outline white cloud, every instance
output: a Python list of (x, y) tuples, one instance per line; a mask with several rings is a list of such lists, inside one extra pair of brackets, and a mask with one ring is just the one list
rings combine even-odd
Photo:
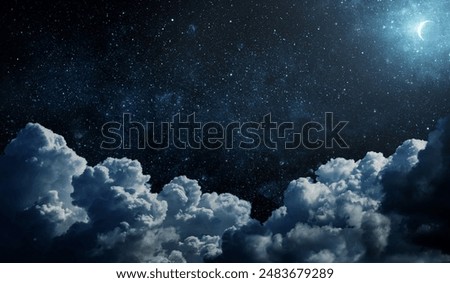
[[(340, 158), (333, 159), (315, 170), (316, 180), (309, 178), (300, 178), (291, 182), (284, 194), (284, 205), (275, 210), (261, 229), (251, 225), (247, 229), (228, 231), (226, 235), (227, 239), (223, 246), (224, 254), (219, 260), (225, 260), (244, 249), (248, 257), (243, 259), (249, 261), (272, 261), (329, 262), (382, 261), (385, 255), (390, 254), (387, 250), (392, 229), (390, 216), (382, 214), (381, 209), (385, 193), (382, 181), (385, 172), (395, 170), (409, 172), (419, 162), (418, 153), (426, 147), (427, 142), (416, 140), (408, 140), (399, 147), (393, 156), (386, 158), (380, 153), (369, 152), (363, 159), (357, 161)], [(244, 245), (254, 247), (258, 252), (247, 251)]]
[(72, 177), (80, 175), (86, 167), (86, 160), (80, 157), (71, 149), (67, 145), (64, 138), (39, 125), (29, 123), (5, 149), (5, 154), (0, 159), (0, 201), (2, 209), (7, 217), (35, 209), (39, 211), (37, 215), (41, 220), (50, 222), (52, 227), (48, 232), (49, 237), (62, 234), (76, 221), (86, 221), (86, 215), (82, 209), (72, 205), (70, 195), (73, 191), (72, 183)]
[[(196, 262), (205, 261), (298, 262), (413, 261), (431, 261), (448, 260), (449, 247), (445, 240), (450, 224), (443, 215), (450, 213), (442, 201), (450, 198), (448, 188), (450, 166), (447, 161), (450, 151), (446, 146), (450, 140), (449, 123), (442, 122), (438, 130), (431, 135), (429, 141), (409, 140), (402, 144), (392, 156), (386, 158), (381, 153), (368, 152), (362, 160), (333, 159), (315, 170), (316, 178), (300, 178), (291, 182), (284, 193), (284, 203), (263, 225), (250, 217), (251, 204), (231, 194), (203, 193), (197, 181), (182, 176), (175, 178), (158, 194), (151, 191), (150, 176), (144, 174), (140, 163), (134, 160), (109, 158), (94, 167), (87, 166), (86, 161), (65, 145), (64, 138), (37, 124), (28, 124), (7, 147), (4, 155), (0, 157), (0, 224), (5, 232), (0, 235), (2, 259), (39, 260), (51, 258), (84, 261)], [(437, 239), (434, 244), (430, 239)]]
[(151, 193), (148, 183), (150, 177), (142, 174), (142, 169), (139, 162), (126, 159), (109, 159), (94, 167), (87, 167), (83, 174), (73, 179), (74, 191), (73, 195), (74, 203), (87, 210), (92, 226), (92, 232), (98, 234), (98, 243), (100, 247), (96, 249), (95, 254), (99, 256), (103, 252), (116, 254), (129, 260), (146, 261), (186, 261), (185, 256), (191, 261), (200, 261), (206, 256), (212, 257), (220, 253), (220, 238), (224, 231), (231, 227), (239, 227), (247, 223), (250, 218), (250, 204), (230, 194), (203, 194), (197, 182), (184, 177), (178, 177), (164, 187), (161, 193), (157, 194)]

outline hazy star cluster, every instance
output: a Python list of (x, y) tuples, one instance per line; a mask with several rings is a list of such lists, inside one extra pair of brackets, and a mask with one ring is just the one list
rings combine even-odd
[(448, 12), (450, 8), (450, 4), (446, 1), (404, 1), (398, 2), (394, 5), (383, 15), (376, 19), (377, 24), (382, 27), (383, 38), (385, 43), (390, 42), (388, 52), (402, 56), (409, 65), (413, 74), (417, 75), (425, 80), (441, 80), (442, 70), (447, 68), (450, 58), (450, 38), (447, 29), (449, 25), (450, 21)]

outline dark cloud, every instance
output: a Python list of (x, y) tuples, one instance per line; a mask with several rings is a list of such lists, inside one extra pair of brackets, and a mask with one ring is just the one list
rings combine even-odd
[[(284, 205), (273, 212), (271, 217), (262, 225), (253, 223), (239, 229), (228, 230), (223, 236), (222, 253), (216, 260), (220, 261), (295, 262), (308, 262), (433, 261), (449, 261), (447, 242), (441, 241), (448, 237), (448, 207), (445, 202), (450, 199), (445, 184), (449, 183), (447, 175), (449, 171), (444, 162), (449, 154), (443, 150), (449, 130), (441, 125), (438, 130), (431, 135), (429, 143), (418, 140), (408, 140), (401, 145), (392, 156), (387, 158), (378, 153), (370, 152), (362, 159), (357, 161), (340, 158), (330, 160), (315, 171), (316, 179), (302, 178), (291, 182), (284, 194)], [(440, 180), (438, 188), (434, 188), (435, 180)], [(412, 227), (417, 230), (415, 235), (411, 234)], [(433, 238), (442, 242), (431, 242)]]
[(372, 261), (448, 261), (449, 209), (449, 148), (450, 134), (449, 123), (445, 119), (430, 136), (429, 141), (409, 140), (403, 143), (391, 157), (385, 157), (379, 153), (369, 152), (362, 160), (333, 159), (316, 169), (314, 178), (300, 178), (291, 182), (284, 193), (283, 205), (274, 211), (264, 224), (250, 218), (251, 204), (231, 194), (203, 193), (197, 181), (182, 176), (174, 179), (158, 194), (151, 191), (150, 176), (144, 174), (140, 162), (125, 158), (121, 159), (109, 158), (94, 167), (87, 166), (86, 161), (65, 145), (64, 138), (37, 124), (28, 124), (8, 146), (0, 160), (1, 261), (137, 262), (189, 262), (212, 261), (237, 262), (349, 262)]
[(441, 120), (437, 130), (430, 135), (426, 148), (418, 154), (418, 164), (409, 171), (393, 170), (386, 173), (383, 178), (383, 185), (385, 189), (385, 196), (382, 209), (383, 213), (395, 215), (396, 226), (401, 228), (397, 232), (411, 244), (436, 249), (447, 254), (450, 254), (450, 245), (448, 240), (450, 236), (450, 127), (449, 119)]

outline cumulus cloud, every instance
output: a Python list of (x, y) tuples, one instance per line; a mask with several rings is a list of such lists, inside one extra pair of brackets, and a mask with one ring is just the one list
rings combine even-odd
[[(0, 238), (0, 244), (3, 252), (1, 257), (10, 258), (20, 257), (20, 253), (28, 249), (32, 255), (35, 246), (44, 245), (53, 237), (63, 234), (73, 223), (87, 221), (86, 212), (72, 204), (70, 195), (73, 190), (72, 183), (72, 177), (80, 174), (85, 170), (86, 161), (69, 148), (63, 138), (37, 124), (28, 124), (6, 148), (4, 154), (0, 158), (0, 209), (2, 230), (7, 232), (2, 232)], [(28, 245), (30, 241), (34, 244)]]
[[(401, 251), (408, 243), (412, 250), (429, 255), (429, 251), (423, 248), (435, 249), (446, 254), (450, 254), (450, 245), (448, 240), (450, 235), (450, 192), (450, 124), (449, 119), (441, 120), (437, 130), (431, 134), (426, 148), (417, 155), (417, 165), (407, 171), (397, 167), (386, 173), (382, 182), (386, 193), (383, 203), (382, 212), (391, 215), (395, 222), (397, 237), (402, 240), (402, 246), (392, 245), (392, 249)], [(404, 239), (410, 240), (405, 243)]]
[(37, 124), (28, 124), (8, 146), (0, 160), (1, 223), (3, 228), (1, 240), (2, 261), (51, 261), (58, 260), (73, 261), (172, 262), (199, 261), (216, 256), (221, 253), (221, 237), (224, 231), (232, 227), (239, 228), (250, 220), (251, 204), (230, 194), (202, 193), (197, 181), (183, 177), (178, 177), (164, 187), (160, 194), (152, 193), (149, 183), (150, 176), (143, 174), (141, 164), (135, 160), (109, 158), (94, 167), (87, 166), (86, 161), (67, 146), (64, 138)]
[[(334, 159), (316, 169), (317, 180), (310, 178), (301, 178), (291, 182), (284, 194), (284, 205), (273, 212), (271, 217), (260, 228), (253, 225), (240, 230), (228, 231), (226, 237), (239, 239), (244, 238), (242, 245), (238, 245), (234, 248), (225, 247), (230, 243), (234, 244), (240, 240), (230, 240), (224, 241), (223, 246), (224, 253), (219, 260), (229, 257), (238, 249), (242, 249), (244, 244), (248, 246), (253, 246), (252, 241), (258, 241), (266, 243), (259, 247), (258, 256), (255, 261), (268, 262), (272, 261), (315, 262), (352, 262), (364, 260), (370, 255), (372, 257), (379, 256), (386, 248), (390, 230), (390, 219), (378, 212), (381, 203), (382, 189), (379, 179), (380, 173), (390, 161), (381, 154), (370, 152), (361, 160), (357, 161), (340, 158)], [(252, 233), (255, 228), (258, 232)]]
[[(418, 242), (411, 242), (403, 230), (404, 219), (410, 219), (410, 214), (424, 216), (427, 212), (409, 200), (402, 197), (408, 189), (420, 194), (423, 189), (411, 187), (407, 181), (418, 177), (417, 170), (423, 166), (435, 172), (433, 168), (442, 167), (442, 164), (430, 164), (422, 165), (423, 160), (436, 160), (432, 156), (443, 156), (444, 152), (435, 153), (435, 140), (439, 140), (434, 132), (429, 143), (418, 140), (409, 140), (400, 145), (392, 156), (386, 158), (380, 153), (369, 152), (363, 159), (357, 161), (340, 158), (333, 159), (318, 168), (315, 172), (316, 178), (301, 178), (291, 182), (284, 194), (284, 205), (273, 212), (271, 217), (261, 225), (253, 223), (240, 229), (230, 229), (224, 234), (222, 248), (224, 253), (217, 257), (217, 261), (300, 262), (415, 261), (445, 261), (449, 259), (444, 245), (424, 247)], [(449, 222), (431, 228), (428, 222), (422, 222), (415, 218), (421, 225), (422, 233), (441, 227), (446, 229), (447, 239)], [(412, 211), (404, 211), (405, 215), (398, 216), (394, 214), (398, 201), (403, 202)], [(418, 199), (427, 205), (432, 205), (427, 199), (423, 199), (421, 195)], [(440, 201), (450, 200), (448, 194), (442, 195)], [(430, 200), (440, 197), (430, 192)], [(429, 187), (430, 183), (426, 183), (420, 178), (422, 186)], [(406, 185), (402, 189), (399, 182)], [(391, 181), (396, 184), (387, 185)], [(428, 171), (424, 176), (430, 176)], [(437, 212), (430, 206), (431, 211)], [(404, 175), (404, 179), (397, 177)]]
[(159, 193), (151, 192), (150, 176), (144, 174), (140, 163), (134, 160), (109, 158), (95, 166), (88, 166), (85, 160), (67, 146), (64, 138), (37, 124), (28, 124), (8, 146), (0, 159), (0, 208), (2, 231), (0, 238), (0, 257), (1, 261), (160, 262), (198, 262), (205, 261), (246, 262), (348, 262), (371, 261), (448, 261), (450, 250), (447, 239), (450, 234), (449, 212), (450, 130), (449, 124), (445, 119), (430, 136), (429, 141), (409, 140), (403, 143), (391, 157), (385, 157), (382, 153), (369, 152), (362, 160), (333, 159), (316, 169), (314, 178), (300, 178), (291, 182), (284, 192), (283, 205), (274, 211), (265, 224), (250, 218), (251, 204), (231, 194), (203, 193), (197, 181), (181, 176), (174, 179)]
[(197, 182), (183, 177), (178, 177), (163, 188), (162, 192), (158, 195), (158, 199), (170, 203), (167, 214), (166, 224), (176, 226), (184, 238), (189, 236), (216, 235), (221, 235), (226, 229), (234, 226), (239, 227), (246, 224), (250, 218), (251, 207), (249, 203), (240, 199), (233, 195), (225, 193), (226, 194), (208, 193), (202, 194), (201, 189)]
[(178, 177), (164, 187), (161, 193), (157, 194), (151, 193), (151, 189), (148, 183), (150, 176), (143, 175), (141, 166), (139, 162), (126, 159), (109, 159), (94, 167), (87, 167), (83, 174), (73, 179), (74, 191), (72, 195), (74, 204), (86, 209), (90, 220), (88, 229), (97, 236), (96, 247), (87, 253), (93, 251), (93, 256), (103, 260), (105, 255), (121, 261), (181, 261), (202, 261), (204, 257), (211, 257), (220, 252), (219, 240), (225, 230), (231, 227), (239, 227), (247, 223), (250, 217), (250, 204), (230, 194), (203, 194), (197, 182), (184, 177)]
[(67, 145), (63, 137), (56, 135), (49, 130), (37, 124), (28, 124), (6, 148), (5, 153), (0, 160), (0, 187), (2, 208), (11, 211), (22, 211), (28, 209), (39, 203), (41, 212), (44, 205), (53, 206), (60, 200), (67, 205), (66, 209), (73, 210), (76, 208), (71, 205), (71, 199), (70, 195), (73, 190), (71, 183), (73, 176), (79, 175), (85, 170), (86, 164), (85, 159), (80, 157), (71, 149)]

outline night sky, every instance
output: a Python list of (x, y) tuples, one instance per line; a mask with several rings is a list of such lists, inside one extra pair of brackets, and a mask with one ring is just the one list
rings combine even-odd
[[(440, 120), (449, 114), (450, 66), (450, 2), (441, 0), (375, 1), (347, 0), (338, 1), (260, 0), (233, 1), (229, 0), (145, 1), (19, 1), (2, 3), (0, 22), (0, 153), (28, 122), (38, 123), (64, 137), (69, 147), (93, 166), (109, 157), (136, 159), (142, 164), (143, 173), (151, 176), (152, 191), (158, 192), (175, 177), (183, 175), (198, 180), (203, 192), (231, 193), (252, 204), (251, 217), (264, 222), (283, 202), (283, 194), (291, 181), (300, 177), (315, 177), (314, 170), (332, 158), (362, 159), (369, 151), (381, 152), (386, 156), (392, 155), (405, 140), (413, 138), (425, 140)], [(131, 113), (134, 121), (159, 123), (169, 121), (176, 114), (188, 115), (195, 112), (200, 122), (216, 121), (220, 123), (258, 121), (270, 112), (274, 121), (300, 124), (310, 121), (323, 121), (325, 112), (333, 112), (335, 120), (350, 121), (342, 133), (350, 148), (273, 150), (262, 147), (252, 150), (167, 149), (158, 151), (150, 149), (101, 150), (102, 125), (110, 121), (121, 121), (123, 113)]]

